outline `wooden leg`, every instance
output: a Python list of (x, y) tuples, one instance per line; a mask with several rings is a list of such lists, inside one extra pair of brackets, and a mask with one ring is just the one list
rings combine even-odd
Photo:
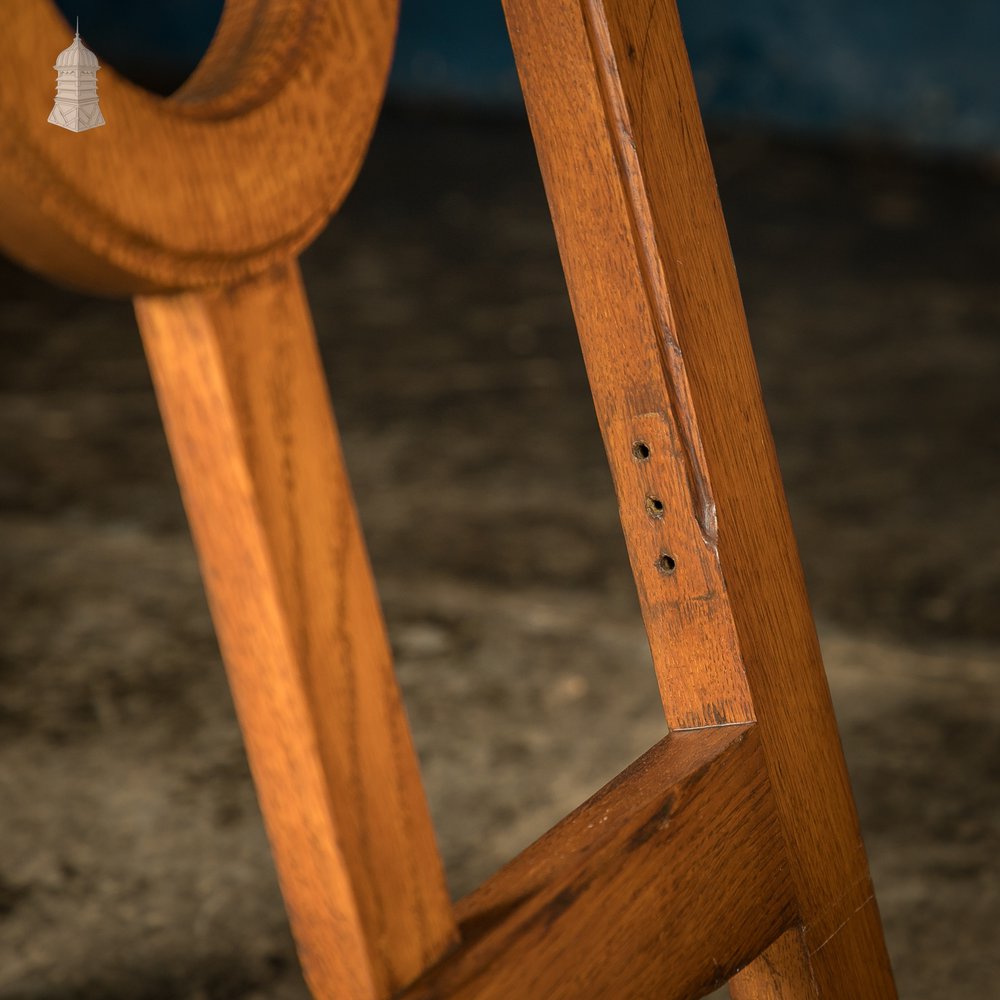
[(455, 937), (455, 923), (366, 554), (344, 466), (297, 264), (292, 263), (248, 284), (221, 291), (137, 298), (136, 310), (202, 570), (288, 912), (307, 979), (319, 998), (376, 998), (389, 996), (438, 958)]
[(890, 998), (895, 992), (833, 711), (758, 382), (728, 241), (674, 0), (503, 0), (597, 411), (618, 493), (621, 514), (668, 722), (674, 730), (757, 721), (796, 893), (800, 930), (778, 942), (733, 983), (736, 997)]

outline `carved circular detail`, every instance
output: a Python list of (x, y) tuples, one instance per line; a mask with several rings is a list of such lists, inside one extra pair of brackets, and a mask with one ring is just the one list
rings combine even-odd
[(178, 93), (163, 99), (130, 83), (105, 64), (98, 74), (99, 96), (108, 126), (75, 135), (46, 122), (55, 89), (54, 58), (72, 39), (72, 32), (49, 0), (23, 0), (5, 12), (5, 84), (0, 93), (0, 250), (49, 277), (94, 291), (122, 294), (233, 283), (297, 254), (317, 233), (348, 191), (360, 166), (383, 96), (396, 26), (397, 0), (228, 0), (215, 39), (201, 64)]

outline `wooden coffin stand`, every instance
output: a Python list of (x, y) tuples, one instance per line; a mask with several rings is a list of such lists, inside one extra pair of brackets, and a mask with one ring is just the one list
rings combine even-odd
[(100, 88), (108, 126), (78, 135), (48, 125), (54, 80), (49, 59), (73, 37), (49, 0), (24, 0), (5, 12), (10, 84), (0, 91), (0, 248), (32, 269), (91, 292), (133, 296), (293, 932), (310, 989), (318, 998), (498, 998), (695, 998), (728, 980), (735, 1000), (886, 1000), (896, 993), (753, 357), (674, 0), (505, 0), (505, 10), (671, 734), (471, 895), (453, 905), (446, 886), (327, 393), (296, 259), (344, 198), (361, 164), (382, 98), (396, 24), (395, 0), (230, 0), (207, 57), (177, 95), (155, 98), (104, 66)]

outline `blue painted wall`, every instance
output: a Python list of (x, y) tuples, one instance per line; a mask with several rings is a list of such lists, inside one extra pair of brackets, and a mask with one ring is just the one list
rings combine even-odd
[(995, 0), (720, 0), (681, 0), (682, 16), (703, 103), (714, 117), (765, 122), (786, 128), (861, 134), (929, 146), (1000, 149), (1000, 4)]
[(401, 0), (400, 25), (390, 91), (408, 100), (441, 100), (453, 103), (473, 103), (496, 107), (522, 107), (520, 91), (500, 0)]
[[(892, 141), (947, 148), (1000, 150), (1000, 0), (679, 0), (704, 112), (710, 118), (830, 135), (874, 136)], [(499, 0), (402, 0), (400, 33), (391, 89), (396, 98), (518, 110), (520, 96)], [(168, 90), (188, 74), (208, 44), (223, 0), (58, 0), (67, 15), (80, 13), (82, 31), (99, 53), (136, 80), (144, 76)]]
[[(816, 133), (863, 135), (928, 146), (1000, 149), (1000, 0), (680, 0), (682, 18), (705, 116), (718, 120), (742, 121)], [(404, 96), (506, 105), (517, 104), (517, 85), (498, 0), (404, 0), (393, 87)]]

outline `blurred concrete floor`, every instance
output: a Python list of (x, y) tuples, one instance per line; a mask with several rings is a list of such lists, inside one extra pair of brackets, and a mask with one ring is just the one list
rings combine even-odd
[[(303, 265), (452, 888), (462, 894), (658, 739), (664, 731), (609, 481), (529, 137), (524, 124), (388, 115), (357, 190)], [(1000, 969), (1000, 613), (1000, 298), (997, 294), (1000, 206), (995, 169), (718, 133), (712, 144), (762, 373), (902, 996), (912, 999), (994, 996)], [(302, 998), (300, 982), (130, 307), (62, 291), (0, 264), (0, 998)]]

